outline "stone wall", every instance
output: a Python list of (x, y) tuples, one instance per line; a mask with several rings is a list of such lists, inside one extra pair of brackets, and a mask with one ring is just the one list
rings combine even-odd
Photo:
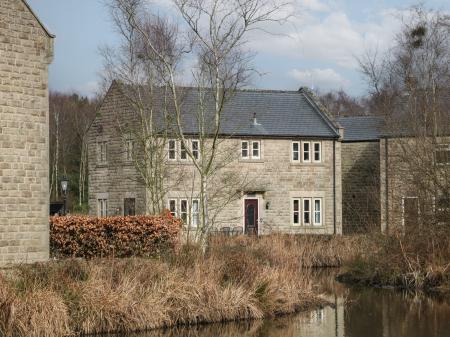
[(347, 142), (342, 144), (342, 187), (343, 209), (343, 232), (346, 234), (357, 232), (361, 232), (380, 227), (380, 144), (378, 140), (371, 142)]
[(49, 255), (48, 230), (49, 198), (49, 171), (48, 84), (48, 66), (52, 59), (53, 51), (53, 39), (43, 28), (30, 10), (22, 0), (1, 0), (0, 5), (0, 185), (0, 265), (16, 262), (29, 262), (45, 260)]

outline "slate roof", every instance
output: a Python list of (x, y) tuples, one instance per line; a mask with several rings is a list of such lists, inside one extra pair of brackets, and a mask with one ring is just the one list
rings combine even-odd
[[(339, 138), (338, 128), (316, 101), (315, 97), (306, 89), (302, 88), (298, 91), (252, 90), (238, 90), (227, 102), (222, 113), (221, 128), (221, 134), (233, 136), (284, 137)], [(197, 88), (183, 88), (182, 107), (183, 113), (182, 123), (185, 134), (196, 134), (198, 131), (197, 114), (199, 110), (199, 93)], [(214, 125), (213, 102), (211, 98), (204, 105), (211, 107), (205, 114), (209, 125)], [(204, 95), (208, 98), (212, 95)], [(256, 124), (254, 117), (256, 115)]]
[(379, 117), (369, 116), (354, 116), (350, 117), (339, 117), (335, 120), (344, 128), (344, 142), (369, 141), (374, 141), (378, 140), (383, 136), (384, 132), (384, 123), (383, 119)]

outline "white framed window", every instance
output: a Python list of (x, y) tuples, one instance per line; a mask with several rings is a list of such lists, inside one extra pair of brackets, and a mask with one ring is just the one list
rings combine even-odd
[(261, 158), (260, 147), (260, 141), (252, 141), (252, 159), (259, 159)]
[(302, 161), (307, 163), (310, 162), (311, 162), (311, 155), (310, 142), (302, 142)]
[(295, 199), (292, 199), (292, 223), (297, 226), (301, 224), (301, 213), (300, 209), (301, 199), (297, 198), (293, 198)]
[(175, 217), (177, 216), (177, 200), (175, 199), (169, 199), (168, 202), (168, 208), (170, 212), (171, 215)]
[(98, 199), (97, 202), (97, 216), (100, 217), (107, 217), (108, 201), (108, 199)]
[(193, 228), (197, 228), (198, 227), (200, 218), (199, 219), (200, 211), (200, 203), (199, 199), (192, 199), (191, 212), (191, 225)]
[(320, 198), (314, 198), (314, 225), (317, 226), (321, 226), (322, 224), (322, 199)]
[(316, 163), (318, 163), (322, 161), (321, 146), (321, 142), (313, 142), (313, 161)]
[(304, 198), (303, 201), (303, 225), (307, 226), (310, 225), (311, 225), (311, 201), (313, 201), (309, 198)]
[(441, 144), (440, 146), (439, 144), (435, 150), (435, 161), (437, 165), (450, 165), (450, 144)]
[(249, 159), (249, 142), (247, 141), (242, 141), (241, 144), (241, 158), (244, 159)]
[(184, 224), (188, 224), (188, 199), (180, 199), (180, 217)]
[(105, 163), (107, 160), (107, 142), (105, 141), (103, 141), (98, 143), (99, 153), (99, 162), (101, 163)]
[(168, 159), (171, 160), (176, 160), (176, 140), (170, 139), (168, 142)]
[(127, 161), (131, 161), (133, 158), (134, 148), (134, 144), (133, 140), (129, 139), (128, 139), (125, 144), (125, 148), (126, 158)]
[(195, 160), (198, 160), (199, 158), (199, 141), (197, 140), (192, 140), (191, 144), (192, 148), (192, 154)]
[(292, 143), (292, 161), (295, 162), (300, 162), (300, 142), (296, 141), (295, 141), (293, 142)]
[(187, 160), (187, 152), (185, 146), (184, 146), (182, 141), (180, 141), (180, 160), (184, 161)]

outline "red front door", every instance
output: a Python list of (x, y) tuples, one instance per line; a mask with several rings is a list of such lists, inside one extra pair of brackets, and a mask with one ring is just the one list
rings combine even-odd
[(245, 218), (245, 234), (253, 235), (257, 235), (258, 233), (258, 199), (245, 199), (244, 210), (245, 208), (244, 220)]

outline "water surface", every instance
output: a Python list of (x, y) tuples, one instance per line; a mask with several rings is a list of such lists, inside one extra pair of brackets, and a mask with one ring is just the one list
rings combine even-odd
[(318, 278), (317, 283), (331, 305), (323, 308), (286, 317), (259, 321), (217, 324), (162, 330), (157, 330), (146, 333), (131, 335), (135, 337), (307, 337), (442, 337), (450, 337), (450, 303), (434, 298), (427, 297), (421, 294), (408, 294), (392, 290), (372, 289), (356, 289), (346, 287), (335, 282), (332, 275), (323, 275)]

